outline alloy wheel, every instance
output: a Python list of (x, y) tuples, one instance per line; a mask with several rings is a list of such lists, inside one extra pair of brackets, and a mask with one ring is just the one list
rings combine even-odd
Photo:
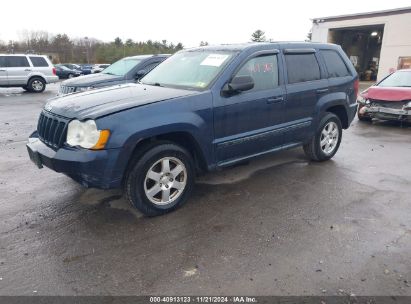
[(333, 153), (338, 143), (339, 137), (339, 131), (338, 127), (336, 123), (332, 121), (329, 121), (324, 127), (321, 133), (320, 142), (320, 146), (322, 151), (327, 155), (329, 155)]
[(182, 161), (174, 157), (164, 157), (153, 164), (147, 172), (144, 182), (144, 190), (147, 198), (155, 205), (166, 205), (171, 203), (180, 197), (184, 191), (187, 183), (187, 170)]

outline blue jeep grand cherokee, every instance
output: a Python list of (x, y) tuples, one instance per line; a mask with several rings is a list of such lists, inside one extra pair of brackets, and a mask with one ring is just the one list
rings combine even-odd
[(332, 44), (290, 43), (257, 43), (198, 48), (180, 51), (163, 62), (137, 84), (128, 84), (100, 89), (53, 99), (47, 103), (41, 113), (36, 131), (30, 137), (27, 146), (30, 157), (40, 168), (44, 166), (65, 174), (87, 187), (110, 188), (122, 186), (129, 201), (146, 215), (153, 216), (171, 211), (184, 203), (192, 190), (196, 173), (228, 166), (259, 155), (300, 146), (311, 160), (322, 161), (332, 158), (339, 148), (343, 130), (348, 128), (356, 112), (356, 99), (358, 87), (358, 78), (355, 70), (340, 47)]

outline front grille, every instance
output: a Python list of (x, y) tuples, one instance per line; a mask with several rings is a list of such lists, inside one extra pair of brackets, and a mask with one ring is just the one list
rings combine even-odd
[(40, 140), (50, 147), (54, 149), (60, 148), (63, 144), (65, 140), (67, 131), (66, 128), (68, 120), (65, 120), (64, 118), (47, 113), (43, 112), (40, 115), (38, 122), (37, 129)]
[(63, 95), (72, 93), (76, 92), (76, 87), (72, 86), (69, 86), (61, 85), (60, 84), (59, 95)]
[(408, 103), (410, 101), (388, 101), (382, 100), (370, 99), (370, 102), (371, 106), (376, 107), (381, 107), (395, 109), (402, 109), (404, 105)]

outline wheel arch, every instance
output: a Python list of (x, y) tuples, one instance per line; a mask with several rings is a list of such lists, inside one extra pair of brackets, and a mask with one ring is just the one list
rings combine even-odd
[(343, 130), (344, 129), (347, 129), (349, 126), (348, 118), (348, 114), (346, 109), (344, 105), (335, 105), (330, 107), (329, 107), (324, 111), (329, 112), (334, 114), (340, 119)]
[(139, 139), (131, 148), (129, 154), (122, 179), (123, 183), (127, 175), (130, 168), (138, 159), (142, 157), (144, 153), (156, 145), (162, 143), (173, 143), (178, 145), (182, 147), (188, 151), (193, 158), (197, 174), (208, 170), (207, 162), (204, 154), (199, 143), (191, 133), (187, 131), (172, 131), (174, 132), (162, 133), (158, 134)]
[(43, 80), (46, 85), (47, 83), (47, 82), (46, 78), (41, 75), (33, 75), (29, 76), (29, 77), (27, 81), (27, 86), (29, 85), (30, 81), (34, 78), (39, 78)]

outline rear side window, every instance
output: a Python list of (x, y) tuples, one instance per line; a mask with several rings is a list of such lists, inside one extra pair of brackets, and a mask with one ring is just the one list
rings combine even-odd
[(26, 57), (24, 56), (6, 56), (6, 66), (9, 67), (30, 67), (29, 63)]
[(312, 53), (308, 54), (286, 54), (285, 57), (288, 75), (288, 83), (292, 84), (295, 83), (317, 80), (321, 78), (319, 65), (316, 59), (315, 54)]
[(46, 60), (44, 59), (46, 58), (40, 57), (30, 57), (30, 59), (34, 67), (47, 67), (49, 66)]
[(332, 50), (321, 50), (320, 52), (322, 55), (324, 59), (327, 69), (329, 78), (338, 77), (351, 76), (349, 71), (343, 60), (337, 52)]
[(254, 88), (248, 92), (265, 90), (272, 89), (278, 87), (279, 83), (278, 76), (278, 72), (277, 55), (265, 55), (250, 59), (242, 66), (235, 76), (251, 76), (254, 81)]

